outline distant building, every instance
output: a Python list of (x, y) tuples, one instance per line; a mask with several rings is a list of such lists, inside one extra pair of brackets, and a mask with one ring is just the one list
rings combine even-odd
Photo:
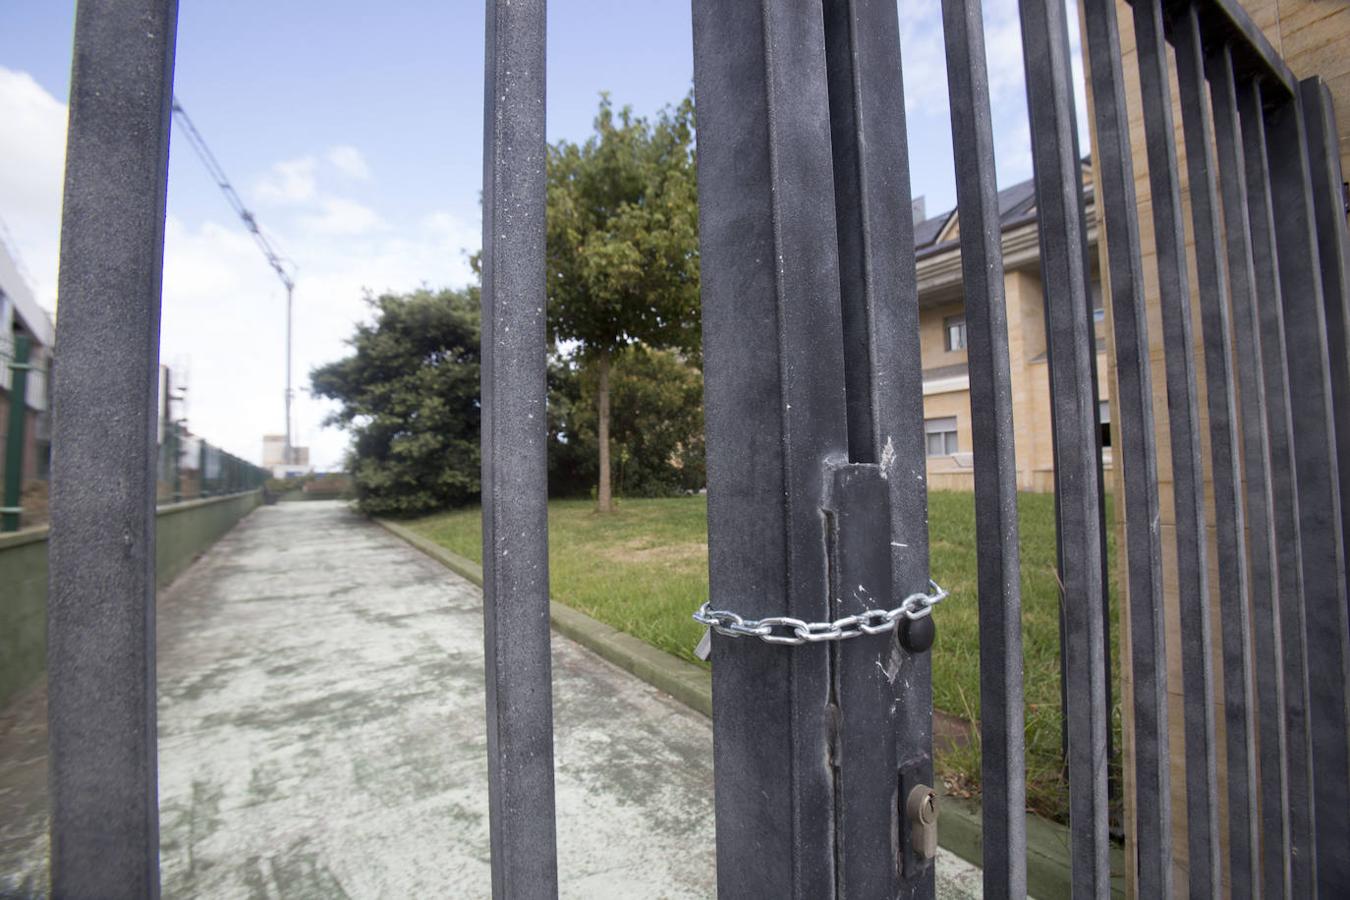
[[(965, 300), (961, 267), (959, 214), (953, 210), (917, 223), (915, 227), (928, 482), (932, 489), (973, 490), (972, 432), (965, 316)], [(1052, 491), (1054, 474), (1044, 306), (1033, 182), (1026, 181), (998, 192), (1004, 271), (1004, 281), (1018, 489), (1028, 491)], [(1083, 176), (1091, 252), (1090, 284), (1097, 343), (1098, 371), (1106, 373), (1106, 350), (1101, 290), (1097, 267), (1096, 234), (1090, 165), (1083, 163)], [(1111, 467), (1108, 403), (1110, 378), (1102, 377), (1099, 388), (1104, 467)]]
[(309, 461), (309, 448), (300, 446), (292, 446), (291, 451), (291, 460), (287, 462), (285, 450), (286, 440), (285, 435), (263, 435), (263, 466), (271, 471), (274, 478), (284, 478), (302, 476), (314, 471)]
[[(54, 341), (54, 327), (51, 317), (38, 304), (30, 287), (4, 243), (0, 241), (0, 483), (2, 483), (11, 407), (16, 402), (22, 402), (26, 408), (24, 427), (22, 472), (26, 490), (29, 482), (46, 482), (50, 456), (49, 391), (48, 377)], [(26, 338), (29, 345), (27, 384), (24, 398), (12, 397), (12, 365), (19, 338)]]

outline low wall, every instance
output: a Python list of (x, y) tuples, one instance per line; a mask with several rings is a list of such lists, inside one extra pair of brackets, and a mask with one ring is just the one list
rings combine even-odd
[[(0, 535), (0, 708), (21, 690), (33, 683), (45, 668), (45, 615), (48, 581), (47, 548), (48, 526)], [(262, 502), (260, 490), (241, 494), (197, 500), (159, 507), (156, 540), (156, 581), (161, 587), (176, 578), (201, 553)]]
[(221, 497), (192, 500), (159, 508), (156, 540), (156, 576), (158, 585), (166, 585), (185, 570), (197, 556), (226, 533), (250, 512), (263, 503), (261, 490)]
[(30, 684), (45, 667), (45, 605), (47, 593), (47, 526), (0, 534), (0, 709), (17, 692)]

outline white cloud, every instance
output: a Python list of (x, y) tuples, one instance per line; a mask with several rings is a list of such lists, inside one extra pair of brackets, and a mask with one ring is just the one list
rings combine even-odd
[[(1003, 187), (1030, 177), (1032, 172), (1021, 27), (1017, 0), (990, 0), (983, 7), (985, 51), (999, 183)], [(949, 121), (950, 112), (940, 0), (907, 0), (899, 6), (907, 112), (911, 119), (911, 140), (915, 138), (916, 128), (940, 128)], [(1081, 43), (1076, 4), (1067, 5), (1072, 78), (1080, 142), (1083, 152), (1088, 153), (1089, 137)]]
[[(917, 0), (900, 5), (900, 26), (906, 87), (906, 106), (908, 111), (946, 115), (948, 105), (946, 62), (940, 0)], [(991, 100), (994, 107), (1005, 101), (1025, 104), (1020, 22), (1016, 0), (993, 0), (983, 7), (986, 64)]]
[(0, 152), (0, 216), (28, 273), (37, 299), (50, 310), (55, 302), (67, 115), (66, 106), (41, 87), (29, 74), (0, 67)]
[[(309, 371), (347, 354), (346, 340), (368, 313), (365, 292), (404, 291), (422, 286), (464, 286), (472, 277), (466, 255), (480, 243), (479, 226), (440, 209), (392, 221), (377, 208), (344, 192), (341, 181), (367, 181), (371, 172), (359, 150), (345, 145), (273, 164), (250, 195), (264, 209), (259, 218), (273, 241), (295, 265), (293, 373), (295, 440), (311, 449), (311, 461), (326, 468), (340, 464), (347, 444), (346, 434), (320, 425), (330, 406), (307, 393)], [(171, 216), (167, 234), (162, 353), (166, 362), (190, 366), (188, 415), (195, 431), (241, 456), (259, 458), (262, 434), (279, 432), (283, 426), (285, 343), (285, 291), (246, 233), (231, 223), (223, 226), (210, 221), (192, 225)]]
[[(298, 266), (294, 299), (294, 417), (297, 443), (311, 447), (311, 460), (324, 467), (340, 465), (348, 441), (344, 433), (320, 427), (328, 405), (307, 395), (310, 369), (344, 356), (355, 324), (368, 316), (364, 291), (407, 291), (425, 284), (462, 286), (472, 279), (467, 256), (480, 242), (479, 224), (438, 209), (396, 218), (327, 186), (325, 176), (361, 181), (370, 174), (362, 155), (352, 147), (338, 147), (274, 164), (256, 183), (249, 199), (266, 207), (261, 217), (268, 234)], [(233, 219), (186, 221), (173, 211), (173, 196), (166, 226), (161, 359), (178, 370), (188, 386), (187, 416), (194, 432), (244, 458), (259, 460), (262, 434), (282, 430), (285, 352), (285, 291), (249, 236)], [(32, 274), (37, 298), (50, 308), (55, 300), (67, 110), (27, 73), (0, 68), (0, 215)]]
[(279, 162), (273, 165), (270, 172), (255, 184), (253, 195), (259, 203), (281, 206), (303, 204), (313, 200), (317, 193), (317, 159), (311, 155), (301, 158)]
[[(166, 236), (162, 345), (163, 361), (188, 369), (189, 419), (195, 432), (241, 456), (259, 458), (262, 434), (279, 432), (283, 426), (285, 291), (246, 234), (237, 228), (208, 221), (194, 228), (171, 215)], [(466, 254), (478, 246), (478, 223), (465, 221), (445, 211), (432, 211), (404, 225), (362, 234), (323, 232), (301, 214), (275, 222), (278, 237), (297, 264), (293, 317), (294, 337), (293, 389), (296, 443), (311, 447), (311, 461), (326, 468), (340, 464), (348, 441), (344, 433), (319, 426), (330, 405), (307, 394), (309, 371), (350, 352), (344, 342), (367, 313), (364, 292), (407, 291), (425, 284), (462, 286), (472, 278)]]
[(387, 227), (382, 217), (371, 208), (353, 200), (337, 197), (325, 197), (318, 202), (316, 211), (304, 214), (300, 219), (306, 228), (322, 234), (343, 235), (360, 235), (382, 230)]
[(928, 113), (945, 114), (948, 107), (945, 57), (939, 0), (917, 0), (900, 4), (899, 18), (902, 47), (902, 68), (904, 76), (906, 112), (910, 115)]
[(1018, 123), (995, 134), (995, 162), (998, 184), (1002, 186), (1012, 185), (1031, 177), (1033, 163), (1032, 158), (1030, 125), (1024, 116)]
[[(251, 196), (259, 204), (279, 206), (292, 206), (310, 203), (322, 197), (319, 187), (321, 158), (315, 154), (274, 163), (267, 174), (254, 183)], [(371, 172), (365, 157), (355, 146), (339, 145), (328, 149), (321, 160), (338, 173), (350, 179), (365, 181), (370, 180)]]
[(327, 154), (328, 161), (341, 173), (351, 178), (359, 180), (369, 180), (371, 176), (370, 168), (363, 154), (355, 147), (348, 145), (341, 145), (330, 148)]
[(1022, 51), (1021, 30), (1017, 4), (1012, 0), (996, 0), (985, 7), (984, 17), (987, 71), (990, 85), (991, 102), (997, 105), (1000, 101), (1015, 102), (1025, 105), (1025, 71)]

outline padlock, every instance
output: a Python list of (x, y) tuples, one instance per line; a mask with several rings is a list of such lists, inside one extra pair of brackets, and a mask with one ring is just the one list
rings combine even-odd
[(916, 619), (906, 619), (901, 622), (898, 635), (901, 645), (911, 653), (922, 653), (928, 651), (935, 641), (936, 629), (932, 614)]

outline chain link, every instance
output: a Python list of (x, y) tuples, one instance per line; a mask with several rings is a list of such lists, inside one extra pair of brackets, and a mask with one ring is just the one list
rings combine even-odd
[(875, 635), (893, 630), (900, 619), (916, 620), (929, 616), (936, 605), (948, 596), (947, 592), (930, 579), (929, 591), (910, 594), (896, 607), (890, 610), (872, 609), (830, 622), (810, 622), (787, 616), (773, 616), (760, 619), (747, 619), (730, 610), (714, 610), (706, 601), (693, 616), (694, 620), (716, 632), (731, 637), (754, 636), (770, 644), (791, 645), (843, 640), (864, 635)]

